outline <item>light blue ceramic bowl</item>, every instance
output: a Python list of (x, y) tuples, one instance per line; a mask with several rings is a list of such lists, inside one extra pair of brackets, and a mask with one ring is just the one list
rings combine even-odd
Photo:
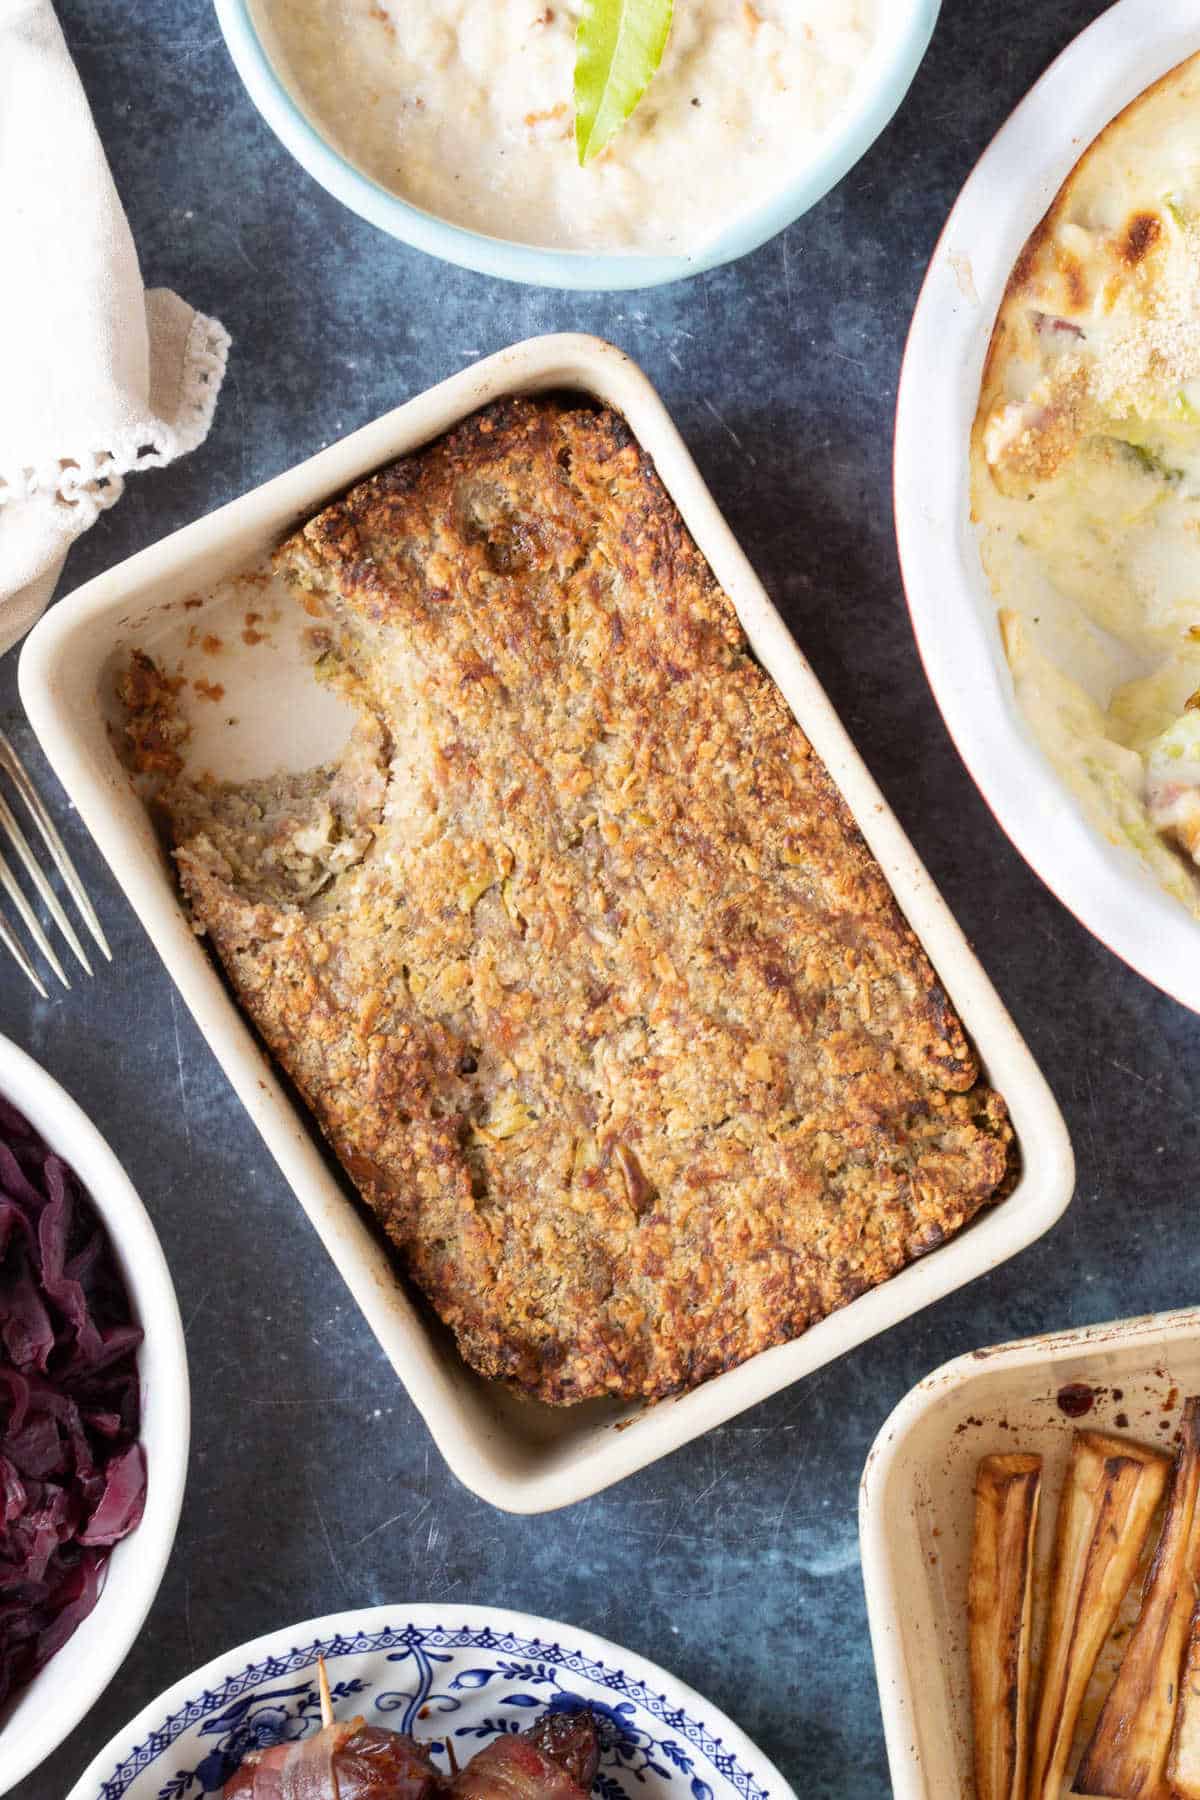
[(806, 212), (859, 160), (890, 120), (907, 91), (927, 47), (940, 9), (940, 0), (879, 0), (879, 36), (852, 106), (784, 188), (698, 252), (685, 257), (621, 253), (603, 254), (541, 248), (485, 235), (449, 223), (404, 201), (362, 172), (325, 139), (290, 92), (268, 56), (254, 19), (254, 0), (215, 0), (216, 15), (236, 68), (260, 113), (292, 155), (322, 186), (356, 213), (408, 244), (460, 266), (505, 279), (564, 289), (609, 290), (643, 288), (681, 279), (746, 255)]

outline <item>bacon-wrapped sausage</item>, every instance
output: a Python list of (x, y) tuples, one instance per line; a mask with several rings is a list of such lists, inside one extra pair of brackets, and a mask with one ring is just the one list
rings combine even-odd
[(454, 1800), (588, 1800), (599, 1760), (599, 1740), (594, 1720), (588, 1712), (548, 1713), (525, 1734), (500, 1736), (483, 1748), (450, 1784)]
[(360, 1718), (345, 1724), (335, 1724), (308, 1738), (250, 1755), (224, 1788), (224, 1800), (432, 1800), (440, 1779), (425, 1749), (408, 1736), (365, 1724)]
[(361, 1718), (329, 1726), (307, 1738), (250, 1754), (225, 1786), (222, 1800), (588, 1800), (599, 1760), (599, 1739), (593, 1715), (583, 1711), (548, 1713), (526, 1733), (502, 1736), (489, 1744), (449, 1781), (436, 1770), (425, 1748), (409, 1736), (365, 1724)]

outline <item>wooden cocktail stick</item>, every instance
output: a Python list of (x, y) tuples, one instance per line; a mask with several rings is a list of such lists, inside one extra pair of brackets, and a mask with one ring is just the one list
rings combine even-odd
[(334, 1724), (334, 1711), (326, 1667), (323, 1656), (319, 1655), (317, 1659), (317, 1673), (321, 1712), (321, 1721), (323, 1730)]

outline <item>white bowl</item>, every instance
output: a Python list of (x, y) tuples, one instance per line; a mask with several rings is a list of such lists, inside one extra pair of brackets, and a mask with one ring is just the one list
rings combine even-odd
[(266, 47), (267, 32), (260, 28), (258, 0), (214, 0), (217, 17), (233, 62), (259, 112), (282, 143), (315, 180), (355, 213), (410, 245), (464, 267), (507, 279), (565, 289), (612, 290), (643, 288), (681, 279), (747, 254), (809, 210), (862, 157), (893, 116), (911, 84), (931, 38), (942, 0), (888, 0), (879, 8), (879, 34), (850, 102), (780, 189), (687, 256), (628, 252), (599, 253), (539, 247), (457, 226), (406, 201), (371, 178), (333, 146), (284, 81)]
[(1038, 82), (995, 138), (962, 190), (933, 256), (911, 327), (899, 386), (895, 443), (895, 514), (902, 574), (925, 671), (954, 743), (1001, 827), (1036, 872), (1083, 924), (1133, 968), (1187, 1006), (1200, 1012), (1200, 937), (1195, 919), (1160, 887), (1132, 849), (1117, 847), (1092, 827), (1032, 736), (1018, 708), (999, 636), (995, 599), (985, 578), (969, 514), (969, 437), (978, 401), (983, 362), (1000, 301), (1015, 259), (1081, 154), (1109, 120), (1156, 79), (1200, 47), (1200, 18), (1194, 0), (1121, 0), (1075, 40)]
[(796, 1800), (780, 1774), (733, 1722), (666, 1670), (583, 1630), (498, 1607), (438, 1603), (358, 1609), (281, 1629), (226, 1653), (179, 1682), (151, 1704), (101, 1752), (72, 1791), (69, 1800), (158, 1800), (215, 1794), (249, 1749), (309, 1735), (319, 1720), (315, 1658), (324, 1655), (338, 1717), (365, 1716), (367, 1723), (410, 1733), (437, 1746), (430, 1754), (447, 1770), (444, 1741), (453, 1740), (460, 1766), (502, 1729), (523, 1730), (545, 1709), (568, 1710), (586, 1702), (608, 1725), (613, 1739), (602, 1757), (599, 1787), (612, 1800)]
[[(966, 1611), (975, 1468), (982, 1455), (1028, 1450), (1045, 1458), (1034, 1599), (1044, 1613), (1058, 1497), (1076, 1424), (1171, 1447), (1184, 1395), (1200, 1393), (1200, 1311), (1188, 1309), (1046, 1335), (968, 1354), (937, 1369), (903, 1399), (880, 1430), (868, 1457), (860, 1488), (860, 1536), (863, 1577), (895, 1800), (943, 1800), (973, 1793)], [(1120, 1647), (1111, 1644), (1101, 1658), (1084, 1708), (1087, 1717), (1111, 1683)], [(1060, 1390), (1077, 1383), (1094, 1389), (1094, 1403), (1084, 1418), (1068, 1417), (1056, 1402)], [(1136, 1612), (1141, 1583), (1132, 1583), (1123, 1622)]]
[[(45, 616), (26, 643), (19, 668), (22, 698), (44, 750), (162, 956), (174, 980), (459, 1480), (493, 1504), (518, 1511), (538, 1511), (578, 1501), (714, 1427), (1011, 1256), (1052, 1225), (1071, 1197), (1074, 1165), (1063, 1121), (1033, 1059), (713, 502), (655, 391), (625, 354), (593, 338), (565, 335), (529, 340), (471, 367), (288, 472), (93, 580)], [(524, 1401), (470, 1373), (449, 1340), (412, 1301), (383, 1248), (318, 1145), (312, 1124), (285, 1091), (184, 914), (169, 865), (113, 746), (122, 718), (113, 683), (134, 645), (146, 647), (195, 680), (214, 675), (203, 641), (219, 638), (224, 705), (199, 708), (192, 749), (216, 774), (239, 777), (289, 761), (308, 767), (346, 736), (343, 718), (333, 739), (300, 640), (306, 619), (298, 607), (272, 629), (270, 649), (243, 644), (244, 594), (215, 599), (204, 612), (186, 605), (224, 576), (251, 565), (303, 519), (364, 474), (434, 438), (481, 406), (508, 393), (579, 389), (619, 411), (651, 457), (701, 551), (738, 612), (752, 647), (833, 776), (971, 1034), (989, 1078), (1007, 1099), (1024, 1158), (1020, 1180), (1006, 1200), (951, 1240), (786, 1345), (766, 1352), (680, 1397), (646, 1408), (596, 1401), (557, 1410)]]
[(44, 1140), (78, 1174), (106, 1228), (144, 1340), (138, 1354), (142, 1407), (141, 1440), (146, 1451), (148, 1478), (144, 1517), (134, 1532), (113, 1547), (98, 1604), (63, 1647), (0, 1715), (0, 1794), (14, 1788), (75, 1728), (117, 1672), (137, 1635), (159, 1587), (174, 1540), (185, 1483), (189, 1438), (190, 1401), (183, 1332), (171, 1277), (151, 1221), (115, 1156), (80, 1108), (44, 1070), (6, 1038), (0, 1037), (0, 1094), (23, 1113)]

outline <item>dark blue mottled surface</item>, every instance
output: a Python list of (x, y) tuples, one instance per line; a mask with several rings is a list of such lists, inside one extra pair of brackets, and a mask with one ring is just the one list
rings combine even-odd
[[(3, 973), (0, 1024), (78, 1095), (123, 1158), (157, 1222), (179, 1286), (194, 1377), (195, 1425), (191, 1480), (174, 1560), (140, 1643), (90, 1718), (23, 1789), (23, 1800), (59, 1800), (106, 1737), (162, 1687), (226, 1646), (293, 1618), (394, 1598), (503, 1601), (592, 1628), (669, 1665), (740, 1720), (808, 1800), (873, 1800), (889, 1789), (857, 1561), (855, 1487), (871, 1438), (896, 1399), (942, 1359), (991, 1339), (1197, 1299), (1195, 1065), (1200, 1023), (1145, 986), (1084, 934), (1009, 850), (957, 762), (922, 681), (899, 591), (890, 514), (891, 409), (905, 328), (927, 257), (956, 189), (994, 130), (1045, 63), (1102, 8), (1095, 0), (949, 0), (929, 59), (897, 120), (864, 163), (807, 219), (742, 264), (666, 291), (604, 298), (510, 288), (423, 260), (343, 211), (287, 159), (241, 93), (206, 0), (63, 0), (62, 10), (151, 282), (171, 284), (226, 322), (236, 341), (215, 431), (199, 453), (169, 471), (141, 476), (71, 556), (67, 588), (487, 351), (539, 330), (579, 326), (631, 350), (661, 388), (714, 491), (1041, 1060), (1068, 1116), (1079, 1158), (1079, 1197), (1059, 1230), (1013, 1264), (607, 1495), (550, 1520), (512, 1520), (457, 1489), (97, 858), (77, 830), (73, 838), (117, 949), (116, 967), (46, 1006)], [(21, 735), (12, 657), (0, 664), (0, 716)]]

